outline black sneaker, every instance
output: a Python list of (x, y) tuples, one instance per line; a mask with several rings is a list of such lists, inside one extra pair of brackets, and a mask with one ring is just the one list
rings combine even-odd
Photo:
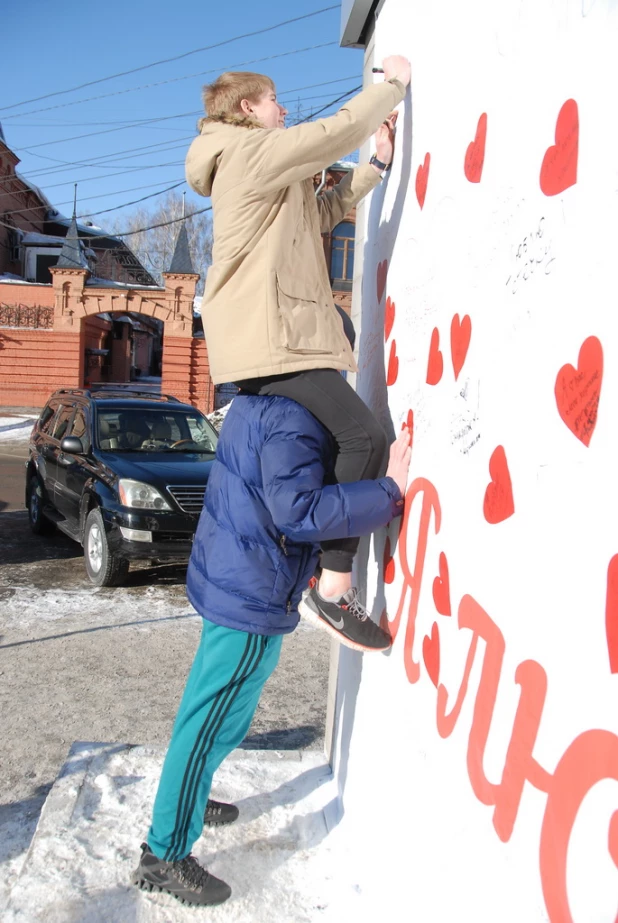
[(142, 890), (163, 892), (173, 896), (183, 903), (204, 906), (214, 906), (224, 902), (231, 896), (231, 888), (224, 882), (218, 879), (200, 866), (196, 859), (191, 855), (177, 861), (167, 862), (159, 860), (144, 842), (141, 847), (142, 853), (139, 864), (132, 877), (132, 883)]
[(351, 588), (337, 602), (326, 600), (320, 595), (315, 584), (304, 595), (299, 606), (299, 611), (311, 621), (329, 632), (343, 644), (355, 650), (364, 651), (379, 651), (388, 649), (392, 643), (391, 636), (370, 619), (368, 613), (359, 601), (356, 588)]
[(206, 826), (213, 827), (230, 824), (237, 820), (239, 815), (239, 811), (236, 805), (219, 802), (208, 798), (207, 806), (204, 817), (204, 822)]

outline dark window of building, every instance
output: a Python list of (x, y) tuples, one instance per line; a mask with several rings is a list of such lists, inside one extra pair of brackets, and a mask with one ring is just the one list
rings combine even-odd
[(57, 264), (59, 256), (59, 252), (57, 255), (51, 255), (41, 254), (36, 256), (36, 274), (35, 281), (38, 283), (45, 283), (50, 284), (52, 281), (52, 277), (49, 269)]
[(346, 289), (351, 288), (354, 269), (354, 245), (355, 227), (353, 223), (344, 220), (335, 228), (332, 235), (331, 270), (330, 274), (333, 287)]

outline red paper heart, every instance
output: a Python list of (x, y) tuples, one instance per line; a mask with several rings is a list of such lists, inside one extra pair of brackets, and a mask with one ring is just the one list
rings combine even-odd
[(612, 674), (618, 673), (618, 555), (615, 555), (610, 561), (608, 568), (607, 579), (606, 608), (606, 637), (607, 641), (610, 665), (610, 670)]
[(419, 166), (416, 177), (416, 184), (415, 184), (417, 200), (421, 209), (423, 208), (426, 195), (430, 163), (430, 154), (426, 153), (423, 165)]
[(395, 563), (391, 553), (391, 548), (390, 537), (386, 538), (384, 553), (384, 564), (383, 571), (385, 583), (389, 584), (393, 583), (395, 576)]
[(471, 336), (471, 318), (466, 314), (460, 322), (459, 314), (455, 314), (452, 320), (451, 327), (451, 351), (453, 368), (456, 381), (466, 358)]
[(509, 518), (514, 512), (514, 504), (511, 480), (504, 448), (499, 445), (494, 451), (490, 459), (489, 470), (492, 479), (487, 487), (484, 499), (484, 515), (488, 523), (496, 524)]
[(436, 385), (441, 379), (443, 372), (443, 357), (439, 347), (439, 332), (438, 328), (434, 328), (431, 337), (426, 380), (429, 385)]
[(381, 302), (385, 289), (388, 269), (388, 261), (385, 260), (377, 265), (377, 291), (378, 303)]
[(438, 684), (440, 664), (440, 641), (437, 623), (432, 624), (431, 637), (427, 636), (424, 637), (422, 646), (423, 658), (429, 677), (436, 688)]
[(397, 380), (399, 368), (399, 360), (396, 354), (396, 342), (394, 339), (391, 343), (386, 382), (387, 386), (392, 386)]
[(451, 616), (450, 589), (449, 573), (447, 560), (444, 553), (440, 553), (439, 560), (439, 575), (433, 580), (433, 595), (434, 603), (438, 612), (446, 616)]
[(577, 180), (579, 130), (578, 111), (576, 100), (570, 99), (563, 104), (557, 119), (555, 133), (555, 144), (547, 149), (543, 159), (540, 175), (540, 184), (542, 192), (548, 196), (556, 195), (575, 184)]
[(390, 297), (387, 297), (385, 306), (384, 327), (384, 336), (385, 342), (387, 341), (392, 329), (394, 323), (396, 306)]
[(563, 421), (571, 431), (585, 446), (589, 446), (596, 425), (603, 374), (603, 350), (600, 341), (594, 336), (586, 339), (580, 348), (577, 369), (568, 363), (559, 370), (555, 385), (555, 395), (559, 413)]
[(484, 163), (487, 123), (487, 116), (484, 112), (480, 117), (477, 126), (475, 138), (468, 146), (465, 157), (464, 166), (465, 177), (472, 183), (479, 183), (480, 181)]

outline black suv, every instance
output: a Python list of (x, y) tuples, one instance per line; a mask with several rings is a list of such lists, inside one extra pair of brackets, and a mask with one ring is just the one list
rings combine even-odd
[(32, 530), (39, 535), (57, 527), (84, 546), (86, 572), (95, 586), (118, 585), (127, 573), (130, 560), (147, 560), (157, 563), (188, 560), (203, 500), (205, 487), (216, 450), (217, 432), (200, 411), (170, 396), (119, 388), (119, 386), (55, 391), (32, 430), (26, 467), (26, 505)]

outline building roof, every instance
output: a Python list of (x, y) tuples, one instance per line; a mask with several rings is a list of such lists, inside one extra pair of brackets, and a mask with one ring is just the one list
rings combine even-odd
[(374, 0), (342, 0), (341, 9), (341, 31), (340, 44), (344, 47), (365, 47), (365, 37), (367, 26), (370, 21), (371, 14), (374, 7)]
[(191, 274), (195, 273), (190, 255), (188, 237), (184, 221), (180, 228), (176, 241), (173, 255), (169, 271), (170, 273)]
[(6, 144), (6, 142), (4, 134), (2, 127), (2, 125), (0, 122), (0, 141), (1, 141)]
[(60, 255), (56, 267), (59, 268), (84, 269), (89, 269), (89, 267), (83, 249), (83, 245), (78, 236), (76, 216), (74, 215), (72, 219), (61, 249)]

